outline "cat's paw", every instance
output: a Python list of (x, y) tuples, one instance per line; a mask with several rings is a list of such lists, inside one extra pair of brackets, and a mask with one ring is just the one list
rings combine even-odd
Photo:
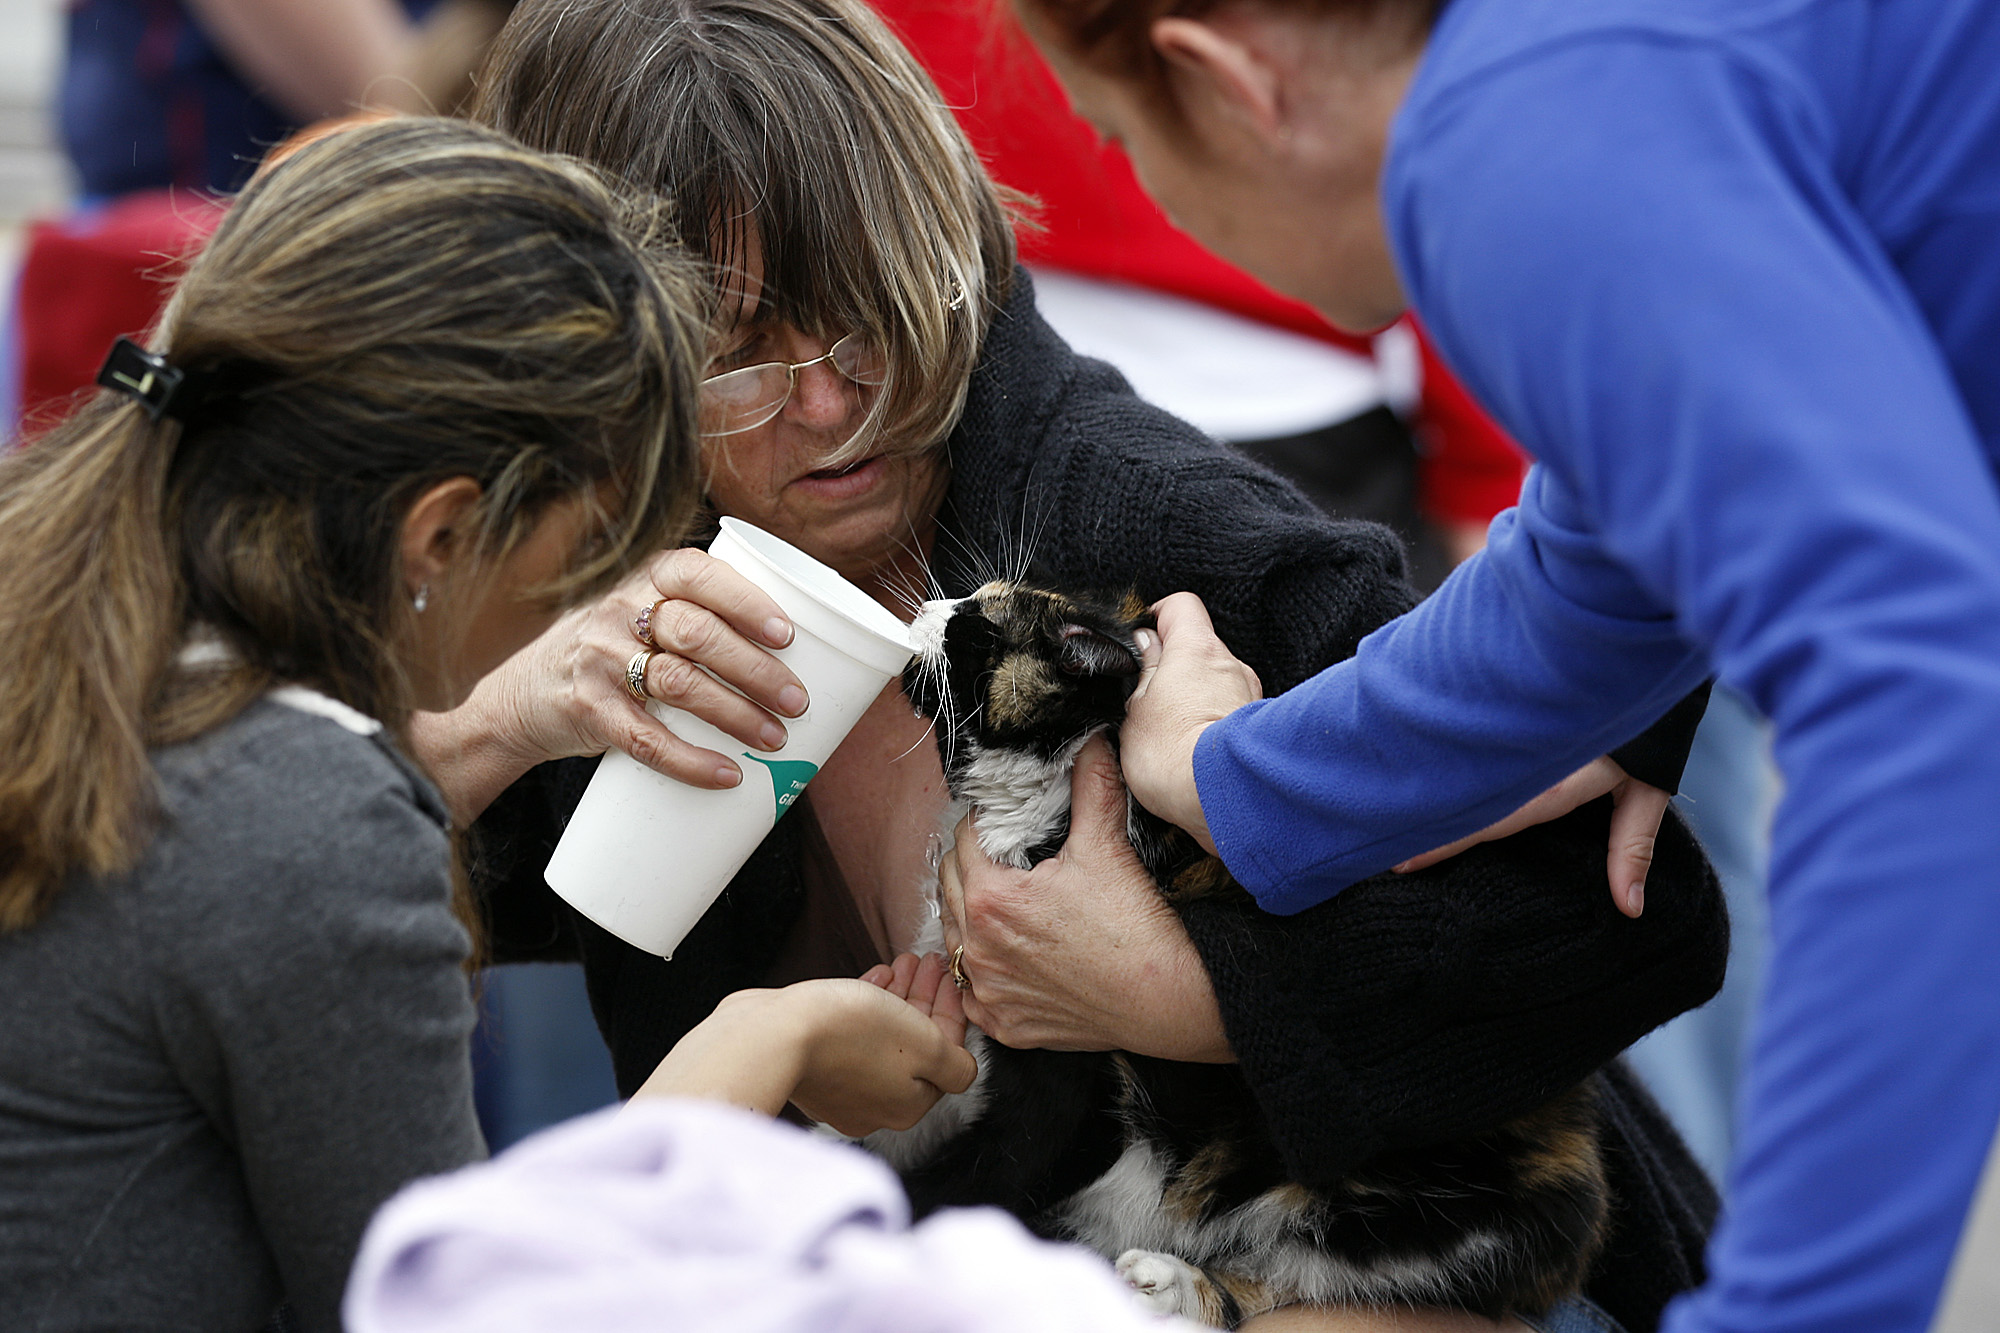
[(1158, 1313), (1194, 1316), (1200, 1314), (1199, 1271), (1176, 1257), (1155, 1251), (1132, 1249), (1120, 1255), (1115, 1264), (1116, 1272), (1128, 1283), (1143, 1306)]

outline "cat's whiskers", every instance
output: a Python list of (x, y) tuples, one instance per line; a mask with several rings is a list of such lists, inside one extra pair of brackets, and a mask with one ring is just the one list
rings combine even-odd
[[(968, 571), (972, 574), (975, 586), (988, 580), (986, 576), (992, 565), (992, 559), (988, 553), (974, 545), (966, 538), (940, 525), (937, 531), (941, 537), (955, 547)], [(945, 594), (941, 585), (933, 577), (933, 599), (942, 598)]]
[(935, 734), (937, 727), (936, 718), (931, 718), (925, 732), (908, 748), (896, 756), (891, 762), (900, 762), (918, 749)]
[(1044, 532), (1052, 514), (1052, 506), (1042, 505), (1039, 514), (1031, 514), (1030, 504), (1041, 491), (1031, 484), (1023, 488), (1017, 528), (1013, 534), (1002, 533), (1000, 553), (1004, 568), (994, 576), (995, 580), (1016, 584), (1026, 583)]
[(1039, 548), (1052, 512), (1050, 507), (1045, 506), (1033, 526), (1032, 533), (1028, 529), (1026, 506), (1026, 498), (1024, 494), (1023, 507), (1022, 540), (1017, 568), (1011, 571), (1012, 582), (1025, 582), (1032, 566), (1034, 552)]
[(934, 600), (941, 596), (939, 581), (926, 555), (912, 534), (910, 538), (897, 538), (897, 544), (910, 563), (910, 571), (920, 577), (926, 596), (922, 596), (906, 582), (899, 581), (889, 586), (889, 592), (913, 618), (922, 608), (926, 600)]

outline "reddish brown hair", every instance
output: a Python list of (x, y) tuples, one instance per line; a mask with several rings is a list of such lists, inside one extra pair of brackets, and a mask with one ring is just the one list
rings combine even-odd
[[(1019, 14), (1030, 15), (1076, 58), (1105, 75), (1139, 85), (1171, 107), (1164, 62), (1151, 43), (1150, 32), (1154, 21), (1166, 17), (1200, 18), (1238, 0), (1011, 0)], [(1390, 19), (1409, 23), (1412, 37), (1426, 35), (1449, 0), (1241, 0), (1279, 13), (1293, 12), (1308, 16), (1349, 16), (1363, 20)]]

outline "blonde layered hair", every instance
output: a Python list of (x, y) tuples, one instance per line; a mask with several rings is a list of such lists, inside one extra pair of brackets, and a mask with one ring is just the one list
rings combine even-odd
[[(70, 873), (111, 874), (131, 864), (149, 836), (152, 801), (148, 748), (187, 739), (225, 721), (278, 681), (300, 681), (403, 730), (411, 699), (395, 648), (413, 615), (400, 567), (400, 526), (413, 500), (436, 482), (469, 475), (482, 487), (463, 550), (474, 588), (560, 498), (603, 497), (589, 541), (551, 586), (524, 592), (566, 602), (603, 588), (642, 554), (680, 539), (698, 493), (694, 383), (704, 343), (692, 266), (663, 248), (664, 207), (489, 131), (451, 121), (404, 119), (347, 131), (306, 147), (250, 184), (181, 281), (149, 344), (173, 366), (206, 378), (216, 392), (179, 422), (105, 390), (58, 430), (0, 460), (0, 896), (0, 932), (33, 924)], [(222, 669), (186, 670), (176, 659), (195, 626), (219, 635), (230, 652)]]
[(890, 375), (857, 439), (833, 459), (928, 450), (943, 440), (958, 418), (987, 324), (1009, 294), (1016, 252), (1008, 209), (928, 75), (862, 0), (525, 0), (504, 28), (481, 74), (470, 114), (540, 149), (573, 154), (676, 198), (691, 244), (721, 273), (737, 261), (753, 228), (763, 255), (765, 311), (827, 341), (858, 329), (874, 337), (886, 352)]

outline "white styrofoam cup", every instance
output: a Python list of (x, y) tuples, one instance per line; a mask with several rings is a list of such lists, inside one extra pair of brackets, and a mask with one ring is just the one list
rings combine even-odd
[(775, 753), (760, 752), (682, 710), (654, 702), (649, 708), (682, 740), (729, 756), (744, 772), (737, 787), (717, 791), (692, 787), (654, 772), (616, 749), (604, 755), (544, 874), (552, 889), (579, 911), (631, 945), (668, 958), (864, 712), (913, 655), (904, 624), (859, 589), (804, 552), (748, 524), (725, 517), (709, 551), (773, 597), (795, 628), (793, 643), (774, 652), (802, 682), (810, 699), (805, 715), (785, 721), (788, 741)]

